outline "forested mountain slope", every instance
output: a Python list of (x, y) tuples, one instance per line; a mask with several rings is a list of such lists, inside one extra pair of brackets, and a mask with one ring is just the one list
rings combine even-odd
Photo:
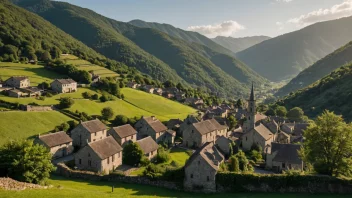
[(305, 87), (324, 77), (336, 69), (352, 61), (352, 41), (346, 45), (313, 64), (313, 65), (302, 71), (299, 75), (294, 78), (286, 85), (279, 90), (276, 95), (279, 96), (285, 96), (291, 92)]
[(345, 18), (317, 23), (306, 27), (300, 30), (279, 36), (265, 41), (238, 53), (237, 52), (237, 57), (261, 75), (272, 81), (278, 81), (288, 79), (293, 77), (301, 71), (314, 63), (352, 40), (352, 17), (347, 17)]
[(246, 49), (262, 42), (269, 39), (271, 38), (267, 36), (253, 36), (240, 38), (226, 37), (222, 36), (218, 36), (218, 37), (212, 39), (212, 40), (235, 53), (242, 51)]

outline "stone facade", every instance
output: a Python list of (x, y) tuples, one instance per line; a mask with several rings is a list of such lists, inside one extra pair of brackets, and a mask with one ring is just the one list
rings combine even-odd
[(162, 141), (163, 138), (162, 137), (167, 130), (167, 127), (159, 121), (156, 117), (152, 116), (150, 117), (142, 117), (135, 125), (135, 129), (137, 130), (138, 134), (138, 139), (142, 139), (142, 138), (150, 136), (151, 137), (155, 140), (154, 141), (158, 142)]
[(97, 120), (93, 120), (91, 121), (83, 122), (81, 123), (75, 128), (71, 131), (71, 137), (73, 140), (73, 146), (79, 147), (81, 148), (85, 146), (90, 142), (92, 142), (103, 139), (103, 138), (107, 137), (107, 128), (101, 121)]
[(139, 145), (143, 152), (146, 157), (150, 160), (154, 158), (157, 154), (158, 147), (159, 147), (157, 143), (149, 136), (148, 137), (141, 139), (135, 142)]
[(225, 156), (229, 156), (230, 154), (230, 145), (232, 142), (232, 141), (224, 136), (222, 136), (218, 138), (215, 143), (218, 147), (223, 153)]
[(29, 78), (22, 76), (14, 76), (5, 81), (5, 84), (10, 87), (21, 88), (25, 88), (30, 86), (30, 82)]
[(63, 132), (49, 133), (51, 134), (42, 135), (35, 139), (35, 143), (41, 144), (42, 145), (49, 149), (51, 154), (54, 159), (63, 157), (69, 155), (73, 153), (74, 149), (72, 145), (72, 140), (66, 133), (62, 131)]
[(272, 143), (272, 148), (270, 153), (266, 155), (266, 167), (273, 170), (277, 172), (281, 172), (283, 171), (292, 169), (297, 170), (303, 170), (304, 167), (303, 162), (300, 158), (298, 152), (300, 150), (300, 146), (301, 145)]
[(137, 138), (137, 133), (134, 128), (131, 125), (127, 124), (122, 126), (116, 127), (114, 127), (109, 130), (108, 131), (108, 135), (113, 136), (116, 141), (122, 146), (124, 147), (125, 146), (130, 142), (136, 142)]
[(57, 79), (51, 83), (51, 89), (56, 92), (61, 93), (67, 93), (76, 92), (77, 90), (77, 83), (71, 79)]
[(250, 131), (243, 134), (241, 138), (242, 140), (241, 142), (243, 150), (246, 151), (252, 150), (251, 149), (254, 144), (261, 147), (263, 152), (265, 153), (269, 153), (270, 151), (270, 146), (271, 144), (274, 140), (274, 135), (270, 132), (271, 131), (264, 126), (265, 125), (260, 124), (260, 125), (256, 127)]

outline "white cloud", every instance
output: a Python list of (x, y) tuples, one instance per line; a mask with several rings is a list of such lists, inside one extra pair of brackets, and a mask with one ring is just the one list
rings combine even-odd
[(207, 25), (195, 26), (191, 26), (187, 28), (187, 30), (192, 31), (199, 32), (199, 33), (211, 38), (218, 36), (230, 36), (239, 31), (245, 29), (245, 27), (237, 22), (232, 20), (228, 20), (230, 21), (225, 21), (219, 24)]
[(276, 0), (276, 2), (283, 2), (288, 3), (294, 0)]
[(286, 22), (293, 24), (295, 24), (299, 26), (305, 26), (318, 22), (336, 19), (349, 16), (352, 15), (352, 0), (346, 0), (340, 4), (335, 5), (330, 8), (326, 9), (322, 9), (322, 8), (300, 16), (295, 18), (290, 19)]

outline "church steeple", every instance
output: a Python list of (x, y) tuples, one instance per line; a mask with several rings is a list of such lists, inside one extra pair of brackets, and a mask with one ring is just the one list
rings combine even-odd
[(255, 101), (254, 98), (254, 85), (252, 81), (252, 86), (251, 90), (250, 97), (249, 101)]
[(247, 131), (248, 131), (254, 128), (255, 127), (256, 117), (256, 104), (254, 90), (254, 83), (252, 83), (251, 91), (250, 96), (248, 102), (246, 117), (247, 118), (245, 123), (244, 126), (244, 130)]

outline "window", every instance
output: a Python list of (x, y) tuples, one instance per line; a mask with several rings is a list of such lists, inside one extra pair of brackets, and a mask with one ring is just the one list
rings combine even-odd
[(88, 155), (89, 158), (91, 156), (89, 152)]
[(194, 130), (192, 128), (192, 133), (194, 133)]
[(151, 154), (152, 156), (154, 153), (154, 151), (152, 151)]
[(107, 164), (111, 163), (110, 162), (110, 157), (108, 157), (107, 160)]
[(248, 119), (251, 120), (251, 117), (249, 115)]
[(248, 139), (248, 137), (246, 137), (246, 142)]
[(79, 164), (83, 163), (82, 162), (80, 158), (79, 160)]
[(94, 136), (97, 136), (97, 133), (94, 133)]
[(134, 139), (134, 135), (132, 135), (132, 139)]
[(191, 173), (190, 178), (193, 178), (193, 174), (192, 175)]
[(120, 158), (120, 153), (118, 153), (118, 158)]
[(282, 168), (285, 168), (285, 163), (282, 163)]
[(200, 161), (198, 161), (198, 165), (200, 165)]
[(207, 176), (207, 180), (209, 183), (210, 179), (209, 176)]
[(112, 161), (113, 163), (115, 159), (115, 155), (112, 155)]
[(288, 164), (289, 169), (292, 169), (292, 165), (290, 164)]
[(88, 166), (91, 166), (91, 160), (88, 160)]

